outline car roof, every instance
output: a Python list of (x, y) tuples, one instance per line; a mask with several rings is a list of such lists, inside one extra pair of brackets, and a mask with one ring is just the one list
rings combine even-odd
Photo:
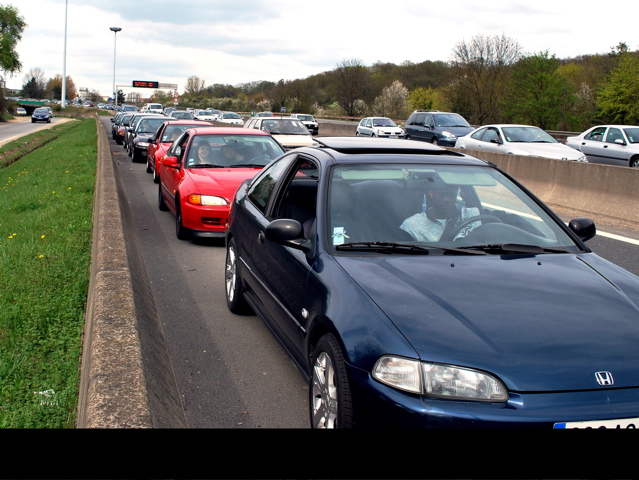
[(315, 149), (329, 149), (338, 154), (347, 155), (367, 155), (366, 162), (370, 159), (370, 155), (392, 154), (401, 155), (428, 156), (431, 160), (435, 159), (439, 162), (454, 164), (461, 163), (469, 165), (487, 165), (487, 162), (465, 154), (445, 149), (426, 142), (412, 140), (356, 137), (316, 137), (315, 141), (319, 143), (319, 147), (305, 147)]
[(238, 135), (265, 135), (271, 137), (271, 135), (261, 130), (246, 129), (234, 127), (221, 127), (210, 126), (206, 127), (195, 127), (189, 130), (193, 131), (197, 134), (208, 134), (231, 135), (233, 134)]

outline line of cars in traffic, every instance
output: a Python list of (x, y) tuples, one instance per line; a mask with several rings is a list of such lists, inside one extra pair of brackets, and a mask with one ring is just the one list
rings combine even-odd
[(178, 239), (220, 237), (226, 242), (224, 281), (227, 306), (236, 315), (256, 313), (270, 328), (309, 382), (308, 402), (311, 427), (329, 428), (390, 425), (398, 427), (629, 428), (639, 426), (637, 352), (639, 312), (639, 278), (592, 253), (585, 243), (597, 233), (593, 221), (580, 217), (566, 224), (541, 201), (492, 164), (455, 151), (412, 140), (340, 137), (315, 137), (313, 145), (285, 148), (263, 124), (252, 128), (255, 118), (267, 121), (274, 117), (254, 117), (241, 128), (212, 126), (207, 122), (163, 118), (160, 128), (148, 138), (146, 165), (158, 187), (158, 209), (172, 211)]
[(437, 145), (482, 151), (520, 155), (530, 155), (555, 159), (583, 162), (602, 163), (620, 166), (639, 167), (639, 126), (625, 125), (599, 125), (591, 128), (579, 135), (568, 137), (563, 144), (540, 128), (535, 126), (515, 124), (491, 124), (474, 128), (460, 115), (456, 113), (431, 111), (416, 111), (410, 114), (403, 129), (388, 117), (368, 117), (361, 120), (356, 128), (356, 136), (363, 136), (420, 140)]

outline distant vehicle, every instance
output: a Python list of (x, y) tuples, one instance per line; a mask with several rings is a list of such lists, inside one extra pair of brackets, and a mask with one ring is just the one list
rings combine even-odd
[(211, 108), (210, 108), (205, 109), (209, 111), (215, 116), (216, 120), (222, 113), (223, 112), (217, 109)]
[(146, 162), (146, 160), (149, 144), (149, 139), (156, 133), (163, 123), (167, 121), (167, 117), (163, 116), (149, 116), (147, 117), (143, 117), (136, 125), (134, 130), (131, 135), (130, 143), (131, 143), (130, 149), (133, 162)]
[(217, 115), (212, 112), (208, 110), (197, 110), (194, 115), (194, 119), (202, 121), (214, 121), (217, 117)]
[(455, 146), (458, 148), (519, 155), (535, 156), (554, 159), (587, 162), (584, 154), (559, 142), (545, 131), (535, 126), (512, 124), (494, 124), (480, 127), (465, 136), (457, 138)]
[(588, 162), (639, 168), (639, 126), (629, 125), (599, 125), (587, 130), (579, 135), (567, 138), (565, 145), (580, 151), (585, 154)]
[(128, 111), (137, 112), (138, 110), (137, 106), (131, 105), (122, 105), (122, 111)]
[(287, 150), (304, 146), (309, 146), (318, 145), (313, 138), (309, 130), (300, 120), (293, 118), (267, 117), (251, 117), (243, 127), (247, 129), (254, 129), (267, 131)]
[(456, 138), (469, 134), (474, 128), (460, 115), (456, 113), (429, 111), (423, 111), (415, 110), (409, 117), (405, 125), (406, 139), (420, 140), (435, 144), (439, 144), (443, 146), (455, 146)]
[(124, 139), (123, 143), (128, 155), (132, 157), (133, 155), (133, 145), (132, 141), (135, 135), (134, 132), (138, 124), (142, 118), (153, 117), (161, 118), (165, 120), (166, 118), (164, 115), (155, 113), (147, 112), (137, 112), (132, 115), (129, 121), (129, 125), (125, 132)]
[(239, 125), (244, 125), (244, 122), (239, 114), (235, 112), (221, 112), (223, 113), (217, 117), (216, 121), (224, 123)]
[(404, 138), (405, 134), (401, 127), (397, 126), (394, 121), (389, 118), (383, 117), (368, 117), (361, 120), (356, 130), (356, 136), (384, 137), (385, 138)]
[(171, 118), (183, 120), (191, 120), (195, 119), (193, 113), (188, 111), (175, 110), (171, 112), (167, 115)]
[(229, 213), (229, 208), (236, 190), (241, 183), (251, 178), (262, 168), (284, 152), (280, 145), (269, 135), (265, 132), (234, 127), (208, 127), (187, 129), (169, 148), (160, 166), (158, 204), (160, 210), (171, 210), (175, 216), (176, 226), (176, 236), (180, 239), (189, 239), (195, 237), (209, 237), (223, 238)]
[(263, 111), (265, 112), (259, 112), (254, 115), (257, 117), (275, 117), (275, 115), (273, 112), (267, 111)]
[(164, 115), (169, 116), (171, 112), (175, 111), (178, 109), (174, 107), (165, 107), (163, 111)]
[(31, 123), (35, 123), (40, 121), (48, 123), (51, 123), (52, 116), (51, 109), (47, 107), (43, 107), (35, 109), (31, 116)]
[(162, 114), (164, 109), (162, 104), (158, 103), (148, 103), (143, 106), (143, 110), (153, 113), (155, 113)]
[(319, 126), (317, 122), (312, 115), (308, 114), (291, 114), (290, 117), (295, 118), (299, 120), (308, 128), (312, 135), (317, 135)]
[(22, 107), (18, 107), (17, 109), (16, 107), (16, 114), (19, 116), (26, 116), (27, 114), (26, 109)]

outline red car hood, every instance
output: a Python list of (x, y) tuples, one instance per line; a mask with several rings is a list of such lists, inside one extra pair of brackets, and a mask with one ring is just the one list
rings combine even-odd
[(197, 189), (199, 194), (221, 196), (227, 199), (230, 204), (238, 187), (245, 180), (253, 178), (260, 168), (200, 168), (198, 169), (189, 169), (186, 171), (188, 175)]

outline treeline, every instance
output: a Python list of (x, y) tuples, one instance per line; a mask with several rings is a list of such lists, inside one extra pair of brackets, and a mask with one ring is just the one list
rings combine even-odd
[[(460, 42), (452, 50), (450, 62), (426, 61), (419, 63), (405, 62), (399, 65), (379, 62), (369, 67), (357, 59), (344, 60), (332, 70), (301, 79), (274, 82), (256, 81), (237, 85), (215, 84), (207, 86), (204, 79), (193, 76), (189, 77), (180, 100), (180, 107), (213, 108), (235, 111), (279, 111), (307, 113), (318, 115), (360, 117), (372, 115), (385, 116), (402, 121), (415, 109), (460, 112), (471, 124), (502, 123), (521, 123), (532, 124), (548, 130), (580, 131), (596, 123), (639, 124), (639, 51), (631, 51), (624, 42), (610, 48), (610, 53), (588, 55), (562, 60), (548, 51), (526, 54), (514, 39), (504, 36), (479, 36)], [(160, 91), (155, 91), (154, 100), (166, 104), (172, 103), (172, 97)]]

